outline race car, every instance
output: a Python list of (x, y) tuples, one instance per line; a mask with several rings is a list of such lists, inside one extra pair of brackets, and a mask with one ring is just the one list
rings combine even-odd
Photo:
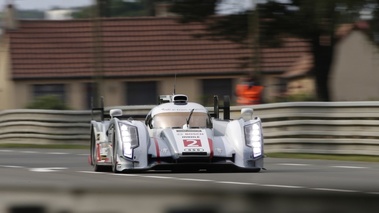
[[(99, 108), (93, 108), (93, 112), (100, 111), (101, 117), (100, 121), (91, 120), (90, 154), (89, 161), (95, 171), (131, 172), (144, 171), (203, 171), (207, 172), (242, 171), (259, 172), (263, 168), (264, 156), (264, 145), (261, 118), (253, 116), (253, 108), (241, 108), (241, 118), (230, 120), (230, 102), (228, 97), (224, 96), (224, 106), (219, 105), (218, 97), (214, 96), (213, 114), (209, 112), (203, 105), (188, 101), (188, 96), (181, 94), (172, 95), (160, 96), (160, 104), (152, 108), (143, 120), (130, 116), (124, 117), (122, 109), (110, 109), (109, 115), (105, 114), (103, 105)], [(219, 118), (220, 110), (223, 110), (223, 119)]]

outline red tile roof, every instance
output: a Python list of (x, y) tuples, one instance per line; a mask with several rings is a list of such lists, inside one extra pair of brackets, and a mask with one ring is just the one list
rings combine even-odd
[(308, 75), (313, 67), (314, 60), (313, 59), (313, 55), (309, 53), (308, 53), (299, 57), (299, 61), (298, 59), (292, 66), (290, 66), (288, 70), (281, 75), (281, 77), (289, 79), (293, 78), (302, 77)]
[[(242, 59), (250, 56), (252, 51), (232, 42), (224, 40), (208, 40), (204, 38), (194, 38), (194, 34), (204, 32), (204, 26), (198, 23), (184, 24), (178, 23), (174, 17), (150, 17), (146, 18), (114, 18), (102, 20), (102, 48), (104, 76), (111, 77), (121, 76), (126, 77), (136, 76), (140, 77), (144, 76), (184, 74), (193, 75), (211, 75), (240, 74), (250, 69), (241, 67)], [(19, 29), (8, 32), (10, 37), (12, 72), (14, 79), (33, 78), (43, 78), (92, 77), (95, 71), (93, 23), (89, 20), (50, 21), (44, 20), (21, 20), (19, 24)], [(286, 70), (305, 52), (309, 51), (309, 44), (300, 39), (287, 39), (283, 48), (262, 49), (262, 68), (264, 72), (277, 71), (281, 72)]]

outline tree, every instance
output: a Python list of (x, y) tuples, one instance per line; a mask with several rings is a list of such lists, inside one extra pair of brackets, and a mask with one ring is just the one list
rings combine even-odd
[(26, 106), (26, 108), (31, 109), (42, 109), (61, 110), (65, 110), (69, 109), (62, 100), (58, 97), (54, 95), (44, 95), (46, 96), (42, 96), (35, 99), (30, 103)]
[[(153, 0), (138, 0), (134, 1), (112, 0), (96, 0), (96, 6), (98, 7), (99, 17), (123, 17), (144, 16), (148, 16), (152, 15), (152, 10)], [(82, 18), (89, 18), (93, 17), (94, 13), (94, 6), (84, 7), (73, 14), (73, 17), (77, 19)]]
[[(44, 11), (40, 10), (20, 10), (16, 8), (16, 12), (18, 20), (19, 19), (34, 19), (32, 20), (40, 19), (44, 19), (45, 15)], [(0, 12), (0, 19), (3, 19), (4, 13), (5, 12)]]
[[(182, 23), (193, 22), (203, 22), (207, 24), (208, 31), (208, 35), (217, 36), (241, 43), (249, 43), (249, 38), (254, 36), (250, 34), (258, 34), (259, 41), (259, 45), (264, 46), (280, 46), (284, 35), (295, 36), (309, 41), (311, 45), (314, 62), (313, 72), (316, 79), (317, 93), (319, 100), (328, 101), (329, 99), (328, 79), (333, 59), (334, 48), (336, 43), (335, 32), (338, 25), (342, 23), (353, 22), (359, 20), (361, 11), (371, 11), (374, 16), (373, 22), (377, 20), (379, 13), (378, 8), (379, 0), (293, 0), (288, 3), (282, 3), (271, 0), (266, 1), (266, 3), (257, 4), (254, 11), (247, 10), (238, 13), (210, 19), (216, 13), (216, 9), (221, 0), (174, 0), (171, 9), (172, 12), (180, 14)], [(255, 20), (259, 23), (259, 27), (251, 27), (252, 21), (247, 16), (256, 17), (260, 18)]]

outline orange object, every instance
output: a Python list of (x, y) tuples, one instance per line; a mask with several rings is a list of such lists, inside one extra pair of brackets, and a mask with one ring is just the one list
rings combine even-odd
[(251, 85), (244, 83), (246, 84), (238, 84), (236, 88), (237, 102), (237, 103), (241, 105), (245, 105), (260, 104), (261, 102), (261, 95), (263, 90), (263, 86), (256, 85), (254, 86), (249, 86)]

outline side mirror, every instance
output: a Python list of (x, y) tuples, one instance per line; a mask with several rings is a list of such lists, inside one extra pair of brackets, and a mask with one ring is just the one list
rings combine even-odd
[(252, 120), (253, 116), (253, 109), (251, 108), (242, 108), (241, 111), (241, 115), (244, 121), (247, 121)]
[(112, 109), (111, 108), (110, 113), (111, 118), (115, 117), (122, 116), (122, 110), (120, 109)]

